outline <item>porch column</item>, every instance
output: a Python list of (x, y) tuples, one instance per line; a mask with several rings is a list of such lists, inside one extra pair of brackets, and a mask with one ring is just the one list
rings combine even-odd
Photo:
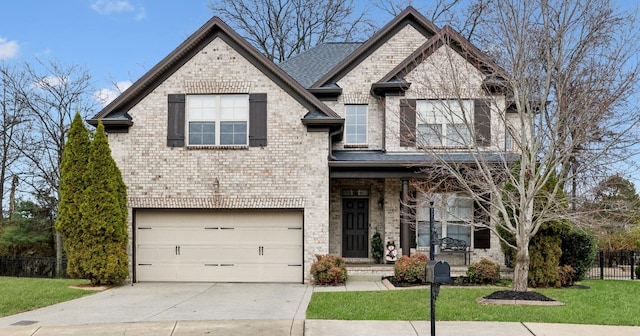
[(402, 186), (400, 214), (400, 243), (402, 251), (402, 255), (409, 256), (410, 254), (410, 241), (409, 226), (410, 210), (408, 205), (409, 203), (409, 181), (404, 179), (402, 181)]

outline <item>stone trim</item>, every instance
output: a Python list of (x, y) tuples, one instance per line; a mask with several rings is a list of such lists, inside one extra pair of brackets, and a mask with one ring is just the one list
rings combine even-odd
[(175, 209), (189, 208), (194, 209), (300, 209), (304, 208), (304, 198), (287, 198), (249, 197), (219, 196), (215, 196), (210, 198), (169, 198), (147, 197), (129, 197), (129, 206), (133, 208), (152, 208)]
[(345, 105), (367, 105), (369, 104), (370, 96), (367, 92), (367, 94), (359, 93), (355, 93), (353, 94), (344, 94), (343, 97), (343, 101)]
[(193, 81), (184, 81), (184, 87), (185, 93), (190, 94), (230, 94), (237, 93), (235, 94), (243, 93), (245, 94), (250, 92), (252, 83), (245, 81), (222, 81), (197, 80)]

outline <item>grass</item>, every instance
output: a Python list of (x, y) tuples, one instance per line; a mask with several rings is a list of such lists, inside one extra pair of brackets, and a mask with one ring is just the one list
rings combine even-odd
[[(484, 321), (531, 322), (640, 326), (640, 314), (638, 314), (638, 299), (640, 295), (640, 282), (613, 280), (593, 280), (580, 283), (591, 287), (588, 289), (541, 289), (536, 291), (565, 304), (565, 306), (525, 306), (503, 305), (481, 305), (476, 303), (475, 299), (497, 291), (496, 287), (475, 288), (442, 287), (436, 303), (436, 318), (442, 321)], [(314, 292), (306, 313), (308, 319), (367, 320), (429, 320), (430, 312), (429, 289), (363, 292)]]
[(9, 277), (0, 277), (0, 317), (11, 315), (70, 300), (94, 293), (93, 291), (70, 288), (69, 286), (83, 284), (89, 283), (85, 280), (53, 279), (21, 278)]

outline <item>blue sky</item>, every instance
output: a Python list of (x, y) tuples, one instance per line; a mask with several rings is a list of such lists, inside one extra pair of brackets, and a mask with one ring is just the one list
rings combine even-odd
[[(213, 13), (207, 6), (211, 0), (5, 0), (0, 2), (0, 62), (17, 62), (26, 61), (34, 63), (36, 58), (45, 62), (56, 60), (67, 66), (78, 65), (85, 67), (92, 76), (95, 91), (112, 89), (115, 82), (123, 89), (139, 78), (212, 17)], [(613, 0), (619, 7), (638, 9), (637, 0)], [(370, 15), (374, 9), (366, 1), (356, 0), (358, 7), (367, 7)], [(416, 5), (423, 6), (423, 1), (414, 1)], [(387, 22), (375, 22), (380, 26)]]
[(203, 24), (212, 17), (212, 12), (207, 6), (210, 0), (128, 0), (23, 0), (21, 1), (1, 1), (0, 6), (0, 62), (35, 62), (36, 57), (45, 62), (52, 60), (60, 61), (64, 65), (80, 65), (86, 68), (92, 76), (95, 90), (113, 87), (111, 83), (120, 82), (123, 87), (139, 78)]

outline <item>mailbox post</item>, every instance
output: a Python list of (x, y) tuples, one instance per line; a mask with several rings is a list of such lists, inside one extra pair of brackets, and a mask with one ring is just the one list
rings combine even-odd
[(430, 260), (425, 267), (425, 282), (430, 283), (430, 314), (431, 336), (435, 336), (435, 302), (439, 292), (440, 283), (451, 283), (450, 266), (446, 261), (435, 261), (435, 247), (438, 243), (437, 232), (434, 226), (434, 202), (430, 201), (429, 219), (430, 231)]

